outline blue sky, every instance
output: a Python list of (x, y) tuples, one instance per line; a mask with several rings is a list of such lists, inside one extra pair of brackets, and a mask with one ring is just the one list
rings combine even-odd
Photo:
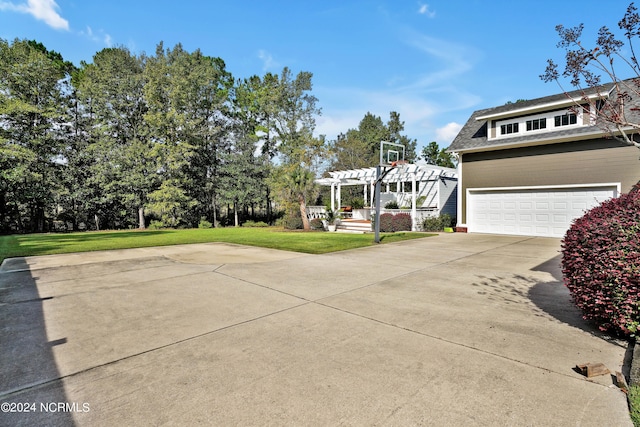
[(279, 73), (285, 65), (294, 71), (313, 72), (314, 92), (322, 109), (315, 132), (333, 140), (338, 133), (356, 127), (367, 111), (380, 116), (386, 121), (390, 111), (398, 111), (405, 122), (405, 134), (418, 140), (419, 148), (433, 141), (447, 147), (473, 111), (521, 99), (531, 99), (561, 92), (557, 85), (543, 83), (538, 77), (544, 70), (548, 57), (561, 63), (562, 53), (556, 46), (558, 39), (554, 28), (558, 24), (569, 26), (585, 23), (585, 41), (591, 45), (598, 30), (603, 24), (614, 30), (630, 2), (615, 0), (548, 1), (407, 0), (315, 1), (214, 1), (117, 0), (105, 1), (69, 0), (0, 0), (0, 38), (11, 41), (15, 39), (35, 39), (77, 65), (82, 61), (91, 62), (93, 54), (106, 47), (125, 46), (135, 53), (153, 53), (160, 40), (169, 48), (180, 42), (189, 52), (199, 48), (207, 55), (221, 57), (234, 77), (243, 78), (268, 72)]

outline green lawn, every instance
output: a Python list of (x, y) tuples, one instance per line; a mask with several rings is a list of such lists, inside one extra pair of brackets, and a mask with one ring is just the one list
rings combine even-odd
[[(213, 242), (225, 242), (315, 254), (325, 253), (374, 245), (372, 234), (357, 234), (290, 231), (272, 227), (268, 228), (227, 228), (172, 230), (147, 230), (38, 234), (0, 236), (0, 264), (6, 257), (31, 256), (144, 247)], [(434, 234), (407, 232), (381, 233), (381, 242), (386, 243), (431, 236)]]

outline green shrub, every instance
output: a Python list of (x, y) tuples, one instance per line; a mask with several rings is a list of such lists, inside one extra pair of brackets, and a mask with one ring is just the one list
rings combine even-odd
[(198, 226), (198, 228), (201, 229), (207, 229), (212, 228), (212, 223), (208, 221), (204, 218), (203, 218), (199, 221)]
[(422, 223), (422, 227), (423, 231), (432, 231), (439, 232), (443, 231), (445, 227), (453, 227), (455, 224), (455, 218), (453, 218), (448, 214), (443, 214), (437, 217), (428, 217), (424, 219)]
[(322, 220), (319, 218), (315, 218), (310, 221), (310, 226), (312, 230), (324, 230), (324, 226)]
[(386, 203), (384, 207), (386, 209), (399, 209), (398, 203), (395, 201), (391, 201), (387, 203)]
[(412, 219), (410, 214), (404, 213), (398, 213), (392, 217), (392, 232), (403, 231), (411, 231), (412, 227)]
[(242, 225), (244, 227), (248, 227), (252, 228), (259, 227), (266, 227), (270, 226), (265, 222), (261, 221), (246, 220)]
[(162, 221), (156, 220), (152, 220), (147, 227), (148, 229), (153, 230), (157, 230), (167, 228)]
[(303, 229), (303, 223), (302, 219), (300, 215), (293, 215), (285, 214), (285, 215), (282, 219), (282, 225), (285, 229), (294, 230), (299, 229)]
[(350, 206), (354, 209), (362, 209), (364, 206), (364, 201), (362, 198), (358, 197), (359, 198), (355, 198), (350, 202)]
[(640, 427), (640, 385), (630, 385), (628, 393), (628, 399), (631, 419), (635, 427)]
[(592, 321), (603, 331), (630, 336), (635, 335), (640, 324), (640, 275), (638, 271), (640, 262), (640, 190), (608, 200), (588, 211), (581, 217), (575, 220), (562, 241), (562, 262), (564, 281), (569, 290), (574, 302), (581, 310), (585, 319)]

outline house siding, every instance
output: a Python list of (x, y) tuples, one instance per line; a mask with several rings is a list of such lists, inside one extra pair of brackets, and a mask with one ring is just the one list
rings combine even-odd
[(439, 189), (438, 193), (439, 197), (439, 201), (438, 205), (440, 208), (439, 215), (447, 214), (454, 218), (457, 216), (457, 190), (458, 182), (453, 180), (444, 180), (439, 182)]
[(464, 196), (469, 188), (479, 188), (566, 185), (620, 182), (623, 194), (629, 191), (640, 178), (640, 151), (634, 147), (624, 145), (618, 141), (606, 139), (597, 139), (590, 141), (585, 141), (473, 153), (466, 153), (461, 156), (462, 167), (464, 172), (460, 190), (463, 194), (460, 223), (467, 223), (466, 200)]

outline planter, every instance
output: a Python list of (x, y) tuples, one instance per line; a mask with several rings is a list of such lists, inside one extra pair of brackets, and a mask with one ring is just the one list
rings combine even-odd
[(451, 227), (445, 227), (444, 230), (444, 232), (451, 233), (455, 232), (453, 231), (455, 230)]
[(334, 224), (331, 224), (327, 225), (327, 228), (329, 232), (335, 232), (336, 230), (336, 225)]

